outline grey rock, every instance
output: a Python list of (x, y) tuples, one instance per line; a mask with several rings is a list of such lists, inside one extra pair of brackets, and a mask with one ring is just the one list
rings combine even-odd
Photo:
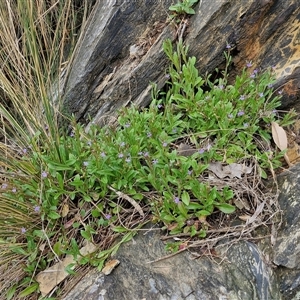
[[(172, 22), (168, 22), (168, 7), (174, 2), (170, 1), (147, 1), (143, 0), (127, 1), (102, 0), (97, 2), (80, 39), (64, 79), (61, 83), (63, 87), (62, 97), (65, 108), (76, 116), (79, 121), (87, 122), (92, 118), (94, 122), (102, 124), (107, 122), (107, 116), (112, 119), (118, 109), (131, 103), (145, 107), (151, 100), (150, 91), (151, 87), (150, 82), (157, 82), (159, 89), (167, 80), (164, 78), (168, 61), (162, 50), (162, 43), (167, 38), (175, 39), (178, 29)], [(298, 25), (300, 10), (297, 0), (262, 0), (258, 1), (238, 0), (201, 0), (195, 7), (196, 14), (187, 21), (183, 35), (189, 48), (189, 54), (197, 57), (197, 66), (201, 75), (211, 71), (216, 75), (215, 68), (224, 69), (224, 53), (227, 42), (231, 45), (233, 62), (230, 72), (231, 78), (240, 73), (248, 61), (254, 62), (252, 68), (265, 69), (271, 66), (276, 66), (276, 89), (283, 89), (283, 107), (293, 106), (299, 109), (297, 100), (300, 94), (300, 71)]]
[(289, 169), (284, 175), (279, 176), (278, 181), (281, 188), (281, 192), (279, 198), (280, 207), (283, 213), (283, 223), (278, 235), (277, 240), (274, 246), (274, 263), (277, 265), (284, 266), (288, 268), (300, 268), (300, 213), (299, 215), (300, 207), (300, 201), (299, 197), (300, 191), (300, 169), (299, 164), (294, 167)]
[(283, 222), (278, 234), (276, 242), (273, 248), (273, 260), (275, 264), (279, 266), (277, 273), (280, 280), (280, 288), (282, 291), (285, 298), (290, 299), (298, 293), (300, 294), (300, 245), (299, 247), (300, 239), (300, 201), (299, 197), (300, 193), (300, 164), (297, 164), (279, 176), (278, 177), (278, 182), (281, 192), (278, 201), (283, 214), (282, 217)]
[[(161, 232), (149, 229), (145, 234), (140, 233), (133, 241), (122, 245), (116, 256), (121, 263), (110, 275), (106, 276), (95, 270), (88, 274), (64, 300), (85, 299), (97, 300), (102, 298), (108, 300), (112, 299), (137, 300), (143, 299), (160, 300), (177, 300), (182, 299), (213, 300), (217, 299), (230, 300), (281, 299), (277, 282), (271, 267), (263, 261), (262, 255), (256, 245), (249, 242), (240, 242), (231, 246), (227, 254), (227, 258), (221, 263), (206, 257), (196, 259), (191, 252), (181, 253), (169, 258), (154, 262), (158, 258), (166, 256), (165, 245), (160, 240)], [(227, 247), (220, 246), (220, 253), (224, 252)]]

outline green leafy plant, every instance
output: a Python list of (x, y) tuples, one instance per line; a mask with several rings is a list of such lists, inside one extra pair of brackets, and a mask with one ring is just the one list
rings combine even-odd
[(192, 7), (194, 4), (198, 2), (198, 0), (182, 0), (184, 1), (180, 1), (176, 4), (169, 7), (169, 11), (170, 10), (174, 12), (179, 15), (184, 14), (195, 14), (195, 12), (193, 8)]
[[(77, 124), (72, 117), (63, 119), (69, 126), (58, 128), (59, 109), (50, 100), (51, 83), (60, 73), (51, 68), (55, 65), (61, 67), (64, 58), (39, 56), (47, 43), (36, 39), (47, 27), (35, 27), (36, 23), (29, 18), (35, 11), (29, 0), (26, 7), (20, 6), (16, 11), (23, 16), (24, 39), (22, 52), (32, 56), (18, 64), (18, 53), (12, 54), (17, 70), (9, 65), (5, 71), (12, 77), (5, 82), (6, 74), (0, 74), (0, 80), (5, 83), (3, 91), (12, 103), (13, 113), (1, 104), (2, 132), (5, 140), (1, 145), (0, 232), (1, 272), (12, 268), (13, 261), (23, 261), (17, 267), (12, 280), (5, 287), (6, 298), (11, 299), (29, 295), (39, 290), (35, 275), (70, 253), (78, 266), (91, 265), (101, 269), (105, 260), (116, 252), (121, 244), (127, 241), (149, 220), (160, 222), (170, 234), (185, 234), (190, 237), (204, 238), (208, 227), (203, 220), (214, 214), (235, 212), (235, 207), (232, 201), (236, 192), (229, 186), (217, 186), (200, 178), (207, 175), (212, 162), (241, 164), (253, 160), (257, 163), (261, 176), (265, 177), (269, 169), (279, 167), (283, 152), (277, 153), (271, 142), (271, 122), (276, 121), (283, 126), (292, 123), (292, 114), (287, 114), (280, 120), (277, 110), (280, 96), (275, 94), (272, 88), (273, 79), (271, 70), (249, 72), (247, 68), (230, 83), (228, 74), (231, 58), (226, 52), (226, 66), (215, 81), (210, 76), (202, 77), (198, 74), (195, 57), (188, 57), (188, 49), (179, 39), (175, 51), (170, 40), (164, 42), (164, 50), (170, 61), (165, 89), (159, 92), (153, 85), (152, 96), (153, 100), (148, 108), (140, 109), (132, 107), (121, 110), (116, 124), (100, 128), (94, 124), (87, 130), (84, 125)], [(85, 256), (79, 251), (86, 242), (97, 244), (99, 251)], [(53, 42), (59, 42), (69, 23), (64, 23), (63, 32), (58, 31)], [(184, 5), (190, 8), (196, 1), (183, 1)], [(74, 272), (73, 263), (65, 268), (70, 273)], [(178, 250), (182, 245), (178, 243), (168, 248)], [(9, 52), (2, 52), (2, 62)], [(188, 154), (182, 150), (182, 145), (188, 148)]]

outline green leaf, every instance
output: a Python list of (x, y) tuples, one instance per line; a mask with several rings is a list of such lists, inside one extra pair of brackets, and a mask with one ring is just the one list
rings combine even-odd
[(229, 205), (231, 204), (224, 203), (222, 204), (215, 205), (216, 207), (224, 213), (229, 214), (234, 212), (235, 210), (235, 206)]
[(177, 206), (182, 216), (183, 216), (186, 220), (188, 216), (187, 211), (184, 205), (182, 204), (184, 203), (179, 202)]
[(204, 207), (200, 204), (196, 203), (191, 203), (185, 207), (188, 209), (192, 209), (193, 210), (197, 209), (201, 209)]
[(75, 265), (76, 267), (76, 263), (72, 263), (70, 264), (65, 267), (65, 271), (69, 274), (71, 275), (75, 275), (76, 273), (74, 270)]
[(267, 179), (268, 177), (266, 172), (261, 168), (259, 169), (260, 171), (260, 175), (263, 179)]
[(59, 219), (61, 217), (58, 213), (54, 211), (50, 211), (47, 215), (49, 218), (55, 220), (55, 219)]
[(33, 283), (33, 284), (24, 289), (19, 295), (19, 297), (25, 297), (33, 293), (38, 290), (39, 286), (39, 284), (37, 283)]
[(62, 251), (62, 245), (60, 241), (57, 241), (53, 246), (53, 250), (56, 254), (56, 255), (60, 256), (63, 252)]
[(192, 14), (190, 15), (195, 14), (195, 10), (191, 8), (186, 7), (185, 9), (184, 7), (184, 11), (188, 14)]
[(90, 232), (83, 230), (80, 231), (80, 232), (83, 238), (87, 239), (85, 240), (90, 240), (91, 239), (91, 235)]
[(120, 233), (128, 231), (127, 229), (121, 226), (115, 226), (112, 228), (114, 232), (116, 232)]
[(6, 300), (8, 300), (12, 299), (13, 295), (14, 296), (16, 289), (18, 286), (17, 284), (9, 288), (6, 294)]
[(161, 214), (160, 218), (163, 220), (170, 222), (170, 221), (174, 221), (175, 219), (175, 217), (171, 215), (166, 215), (168, 214), (162, 216)]
[(189, 205), (190, 201), (190, 197), (187, 191), (183, 191), (182, 195), (181, 196), (182, 201), (185, 205)]
[(21, 247), (13, 247), (12, 246), (11, 251), (17, 254), (22, 254), (20, 255), (28, 256), (29, 254)]
[(92, 216), (95, 218), (97, 218), (101, 216), (101, 214), (99, 210), (97, 209), (93, 209), (91, 212)]

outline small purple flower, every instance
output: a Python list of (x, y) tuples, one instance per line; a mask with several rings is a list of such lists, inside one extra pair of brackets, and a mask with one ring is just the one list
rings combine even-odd
[(149, 157), (149, 152), (144, 152), (144, 157)]
[(130, 124), (129, 122), (124, 125), (125, 128), (129, 128), (131, 126), (131, 122)]
[(202, 154), (206, 151), (204, 150), (206, 149), (203, 148), (199, 149), (198, 153), (201, 154)]
[(148, 131), (147, 136), (149, 139), (152, 135), (152, 133), (150, 132), (149, 133)]
[(180, 202), (180, 201), (179, 197), (175, 196), (177, 197), (174, 197), (174, 202), (177, 204), (181, 203)]
[(256, 69), (254, 69), (253, 72), (256, 76), (258, 74), (258, 70)]
[(244, 115), (244, 111), (239, 111), (237, 114), (237, 116), (243, 116)]
[(231, 49), (231, 45), (229, 44), (227, 44), (226, 47), (226, 49)]
[(233, 115), (232, 114), (228, 114), (228, 118), (231, 119), (233, 118)]
[(111, 214), (106, 214), (105, 217), (105, 219), (109, 220), (111, 218)]
[(6, 189), (8, 185), (7, 183), (3, 183), (1, 187), (1, 189)]
[(246, 67), (248, 68), (252, 67), (252, 62), (251, 61), (246, 63)]
[(272, 88), (273, 86), (273, 84), (268, 84), (268, 88)]
[(128, 157), (124, 160), (128, 163), (131, 162), (131, 158), (129, 157)]
[(124, 156), (124, 154), (123, 153), (119, 153), (118, 156), (119, 158), (123, 158)]
[(245, 95), (241, 95), (239, 99), (243, 101), (244, 99), (245, 101)]
[(260, 92), (262, 93), (259, 93), (259, 95), (261, 98), (264, 97), (264, 93)]
[(157, 107), (158, 109), (162, 108), (162, 104), (158, 104)]
[(243, 124), (244, 128), (248, 128), (249, 124), (247, 123), (245, 123)]
[(35, 206), (34, 208), (34, 212), (39, 213), (40, 211), (40, 206)]
[(222, 84), (217, 87), (222, 90), (224, 89), (224, 84), (223, 86)]
[(70, 137), (74, 137), (75, 135), (74, 131), (73, 131), (70, 133)]
[(107, 156), (106, 155), (105, 152), (101, 152), (100, 156), (103, 158)]
[(170, 79), (170, 74), (166, 74), (165, 77), (167, 80)]
[(13, 193), (16, 193), (17, 191), (16, 187), (13, 187), (12, 190)]
[(158, 163), (158, 159), (153, 159), (155, 160), (152, 160), (153, 165), (156, 165)]
[(284, 92), (281, 90), (279, 90), (278, 93), (280, 95)]
[(84, 161), (83, 164), (83, 166), (87, 167), (89, 163), (86, 161)]
[(44, 170), (41, 174), (42, 178), (47, 178), (48, 177), (48, 173), (45, 171)]
[(24, 234), (25, 234), (27, 230), (23, 227), (21, 229), (21, 233)]
[(122, 147), (126, 146), (125, 145), (125, 142), (121, 142), (120, 145)]
[(255, 78), (256, 74), (255, 76), (255, 73), (252, 73), (250, 76), (250, 78)]
[(27, 153), (27, 149), (25, 147), (23, 150), (22, 148), (22, 153), (25, 154)]
[(163, 144), (163, 147), (167, 147), (168, 143), (167, 142), (163, 142), (162, 146)]
[(188, 170), (187, 174), (190, 175), (194, 172), (192, 170)]

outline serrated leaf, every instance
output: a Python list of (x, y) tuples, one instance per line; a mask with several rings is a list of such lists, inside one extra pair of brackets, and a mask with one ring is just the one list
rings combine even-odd
[(278, 148), (282, 151), (286, 149), (288, 144), (287, 137), (285, 130), (277, 123), (276, 122), (272, 122), (272, 136), (274, 141)]

